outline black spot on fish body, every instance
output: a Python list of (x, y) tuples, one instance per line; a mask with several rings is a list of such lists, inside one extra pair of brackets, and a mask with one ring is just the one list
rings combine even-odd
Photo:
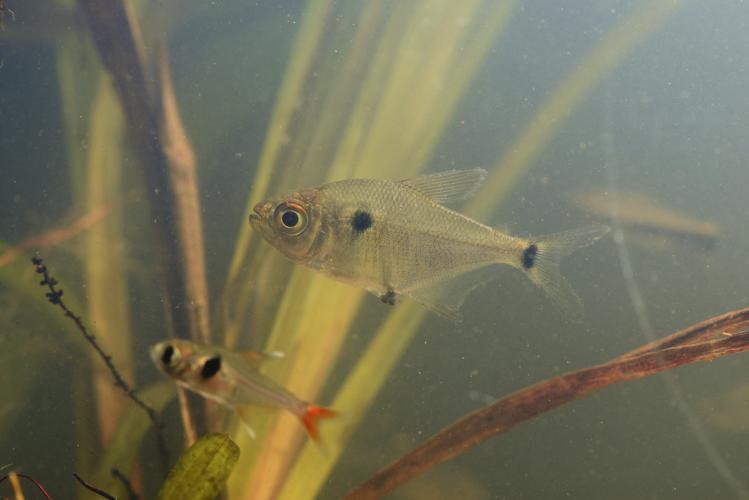
[(395, 305), (396, 294), (393, 289), (388, 289), (387, 292), (380, 295), (380, 300), (384, 303), (390, 305)]
[(521, 259), (522, 264), (525, 269), (529, 269), (534, 267), (536, 258), (538, 253), (538, 246), (534, 243), (532, 243), (524, 250)]
[(206, 360), (203, 365), (201, 371), (201, 375), (203, 379), (209, 379), (216, 375), (220, 371), (221, 367), (221, 356), (217, 355), (213, 357)]
[(163, 364), (167, 366), (169, 365), (171, 361), (175, 351), (173, 346), (170, 345), (165, 348), (163, 354), (162, 352), (161, 360)]
[(351, 224), (354, 234), (360, 234), (370, 228), (373, 224), (373, 220), (372, 215), (368, 212), (364, 210), (357, 210), (351, 218)]

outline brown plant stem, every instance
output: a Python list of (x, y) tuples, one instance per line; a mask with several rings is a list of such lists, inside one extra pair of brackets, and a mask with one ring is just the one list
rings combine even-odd
[(50, 275), (48, 269), (44, 264), (42, 258), (34, 257), (32, 261), (37, 273), (43, 275), (39, 285), (46, 287), (49, 291), (46, 295), (50, 303), (60, 308), (69, 319), (73, 321), (85, 339), (91, 346), (108, 368), (114, 381), (114, 385), (122, 390), (126, 395), (130, 399), (146, 413), (154, 426), (162, 461), (165, 469), (168, 461), (168, 452), (162, 430), (163, 426), (155, 410), (141, 399), (134, 390), (125, 380), (115, 365), (112, 357), (103, 350), (97, 341), (95, 336), (88, 331), (83, 322), (82, 318), (71, 311), (62, 299), (63, 290), (57, 288), (58, 281)]
[(433, 466), (452, 459), (497, 434), (504, 432), (525, 421), (612, 384), (638, 379), (695, 362), (710, 361), (723, 356), (749, 350), (749, 334), (744, 330), (749, 323), (749, 307), (714, 317), (691, 326), (663, 339), (650, 343), (605, 363), (548, 379), (516, 392), (492, 404), (467, 415), (440, 431), (418, 447), (379, 472), (348, 494), (345, 498), (358, 500), (380, 497)]
[(73, 473), (73, 475), (78, 482), (85, 488), (103, 498), (106, 498), (110, 500), (116, 500), (116, 497), (99, 488), (96, 487), (88, 483), (80, 477), (77, 473)]
[(138, 500), (139, 496), (136, 492), (129, 478), (117, 468), (113, 468), (111, 471), (112, 476), (120, 481), (124, 487), (127, 493), (130, 500)]
[[(157, 100), (150, 91), (144, 63), (144, 48), (139, 26), (128, 0), (115, 0), (103, 3), (96, 0), (78, 0), (79, 5), (85, 13), (103, 64), (111, 74), (126, 116), (126, 127), (141, 167), (146, 186), (162, 272), (162, 293), (168, 316), (168, 323), (174, 335), (189, 336), (192, 340), (204, 342), (208, 341), (207, 314), (207, 295), (199, 295), (206, 290), (202, 258), (202, 230), (196, 239), (185, 224), (193, 223), (200, 213), (193, 164), (191, 177), (185, 180), (185, 147), (180, 148), (186, 140), (182, 129), (167, 128), (180, 116), (173, 112), (170, 118), (159, 120)], [(180, 409), (188, 445), (194, 443), (195, 427), (184, 397), (180, 397)], [(164, 109), (176, 105), (174, 101), (163, 105)], [(202, 263), (196, 264), (198, 257)]]
[(58, 245), (84, 231), (97, 223), (105, 217), (113, 207), (114, 203), (105, 203), (95, 208), (68, 226), (55, 229), (33, 236), (22, 242), (10, 247), (4, 252), (0, 254), (0, 268), (8, 264), (31, 249), (39, 249)]
[(23, 474), (12, 472), (7, 475), (0, 478), (0, 483), (7, 479), (11, 482), (14, 493), (17, 498), (23, 498), (23, 494), (20, 489), (20, 483), (17, 478), (22, 478), (32, 482), (43, 495), (46, 499), (51, 500), (51, 498), (43, 486), (37, 481), (33, 477)]

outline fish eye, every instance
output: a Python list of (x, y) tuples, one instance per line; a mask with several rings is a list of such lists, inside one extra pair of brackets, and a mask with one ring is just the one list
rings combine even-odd
[(174, 348), (170, 345), (165, 348), (165, 349), (162, 355), (161, 359), (164, 364), (167, 365), (169, 364), (171, 360), (174, 353)]
[(171, 345), (167, 345), (164, 350), (161, 356), (161, 361), (165, 367), (174, 367), (179, 361), (180, 356), (178, 351)]
[(306, 210), (300, 204), (292, 202), (281, 203), (276, 209), (275, 214), (275, 219), (278, 226), (284, 233), (294, 236), (298, 235), (305, 231), (308, 225), (308, 219)]

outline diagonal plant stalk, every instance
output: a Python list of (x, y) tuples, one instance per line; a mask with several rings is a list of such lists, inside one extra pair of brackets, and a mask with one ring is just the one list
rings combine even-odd
[[(350, 148), (345, 138), (358, 136), (345, 133), (336, 153), (347, 151), (349, 161), (335, 161), (326, 178), (330, 180), (341, 176), (372, 177), (408, 176), (417, 174), (424, 164), (405, 164), (406, 157), (411, 154), (407, 143), (392, 143), (392, 128), (423, 130), (429, 120), (432, 127), (444, 127), (449, 114), (443, 114), (441, 123), (423, 110), (435, 109), (442, 98), (455, 104), (470, 80), (463, 76), (452, 78), (452, 68), (461, 56), (454, 47), (473, 39), (466, 35), (468, 22), (479, 3), (421, 2), (408, 4), (407, 10), (412, 17), (404, 19), (402, 9), (388, 21), (389, 25), (404, 28), (420, 26), (419, 30), (407, 30), (402, 41), (409, 50), (401, 50), (400, 43), (393, 43), (394, 37), (383, 37), (382, 45), (388, 47), (391, 53), (376, 51), (374, 61), (388, 61), (387, 70), (369, 73), (385, 80), (387, 89), (379, 94), (379, 103), (374, 106), (380, 111), (360, 145)], [(312, 400), (324, 383), (361, 302), (362, 293), (300, 268), (294, 270), (286, 297), (298, 297), (288, 302), (283, 301), (271, 336), (267, 348), (286, 350), (284, 344), (292, 345), (294, 350), (287, 359), (292, 368), (284, 382), (293, 392)], [(281, 414), (269, 431), (244, 497), (267, 498), (275, 496), (303, 437), (297, 422)], [(413, 94), (412, 89), (430, 81), (442, 81), (442, 94), (427, 92)], [(387, 161), (380, 162), (366, 156), (376, 151), (387, 151)], [(316, 331), (326, 332), (324, 338), (309, 334), (309, 325), (314, 325)], [(440, 133), (431, 133), (430, 151)], [(433, 52), (451, 57), (419, 57)], [(335, 306), (335, 315), (325, 308), (325, 303)], [(285, 303), (292, 303), (296, 313), (291, 314)], [(428, 16), (430, 23), (420, 23), (421, 19)], [(371, 98), (371, 94), (362, 89), (361, 94)], [(370, 83), (365, 81), (361, 85), (365, 90)], [(488, 46), (485, 38), (480, 38), (483, 45)]]
[[(207, 289), (205, 281), (199, 202), (197, 192), (194, 158), (179, 117), (168, 74), (162, 70), (162, 98), (154, 98), (147, 84), (144, 49), (140, 29), (130, 4), (123, 0), (117, 0), (106, 5), (90, 0), (79, 0), (79, 4), (87, 16), (102, 62), (111, 75), (126, 116), (126, 128), (139, 161), (147, 189), (161, 265), (162, 290), (169, 324), (174, 334), (205, 342), (209, 342)], [(184, 394), (180, 388), (181, 413), (188, 443), (195, 440), (195, 432)]]
[[(282, 498), (291, 499), (303, 494), (314, 494), (319, 491), (340, 456), (344, 444), (356, 428), (398, 360), (409, 344), (425, 315), (424, 309), (415, 304), (405, 303), (390, 314), (375, 335), (368, 348), (347, 378), (335, 398), (333, 406), (347, 415), (346, 423), (329, 430), (332, 447), (323, 455), (310, 442), (306, 445), (285, 486)], [(453, 85), (456, 91), (442, 93), (440, 100), (443, 105), (432, 108), (437, 116), (431, 120), (436, 126), (429, 128), (422, 125), (420, 137), (414, 139), (419, 151), (431, 151), (442, 132), (459, 99), (487, 54), (492, 43), (508, 23), (513, 9), (514, 2), (506, 2), (484, 15), (482, 30), (472, 34), (466, 41), (462, 59), (458, 62)], [(426, 157), (423, 153), (415, 156), (422, 160)], [(411, 154), (406, 150), (403, 155), (407, 157)], [(420, 164), (418, 158), (410, 161)]]
[(166, 159), (169, 172), (170, 184), (175, 196), (174, 210), (180, 245), (183, 255), (182, 271), (185, 277), (185, 306), (189, 316), (190, 338), (197, 339), (204, 343), (210, 343), (210, 324), (208, 294), (206, 279), (202, 221), (198, 185), (196, 159), (181, 118), (172, 80), (165, 40), (161, 42), (159, 54), (160, 96), (161, 146)]
[[(318, 48), (328, 14), (332, 4), (331, 0), (314, 0), (309, 3), (293, 48), (282, 86), (279, 90), (277, 102), (269, 123), (268, 132), (244, 213), (249, 214), (252, 206), (266, 196), (272, 179), (278, 175), (277, 160), (282, 150), (289, 141), (289, 129), (293, 118), (298, 116), (304, 85), (309, 79), (310, 68), (317, 56)], [(251, 295), (249, 287), (250, 283), (242, 273), (243, 266), (247, 263), (253, 235), (248, 225), (247, 220), (243, 217), (221, 300), (226, 344), (230, 346), (234, 346), (244, 325), (240, 319), (242, 312), (248, 308)], [(242, 468), (242, 456), (238, 468)]]
[[(107, 352), (116, 352), (121, 372), (126, 379), (133, 380), (130, 317), (126, 268), (126, 245), (123, 234), (124, 224), (121, 208), (110, 212), (107, 223), (94, 226), (87, 231), (85, 241), (85, 273), (88, 307), (87, 316), (103, 349)], [(93, 101), (88, 142), (86, 211), (92, 211), (119, 196), (122, 191), (121, 185), (124, 132), (123, 117), (108, 76), (101, 71), (97, 90)], [(94, 363), (96, 371), (94, 380), (101, 442), (106, 446), (114, 432), (127, 402), (112, 384), (110, 373), (99, 363)]]
[(614, 384), (638, 379), (691, 363), (714, 360), (727, 355), (749, 351), (749, 334), (745, 330), (749, 323), (749, 308), (720, 315), (688, 327), (664, 339), (653, 342), (616, 358), (606, 363), (548, 379), (516, 392), (492, 404), (467, 415), (440, 431), (421, 445), (369, 479), (345, 497), (352, 500), (378, 498), (433, 466), (452, 459), (492, 437), (509, 430), (519, 424), (571, 401), (582, 398), (595, 391)]
[[(355, 429), (387, 377), (390, 370), (381, 367), (392, 367), (418, 329), (423, 315), (418, 308), (403, 304), (412, 309), (402, 314), (393, 313), (383, 325), (335, 398), (334, 406), (349, 414), (345, 427), (332, 430), (335, 439), (343, 440)], [(660, 3), (647, 3), (632, 13), (594, 49), (565, 81), (550, 100), (553, 104), (544, 106), (530, 124), (537, 123), (551, 109), (566, 109), (569, 116), (593, 83), (597, 82), (610, 72), (672, 12)], [(520, 176), (531, 166), (531, 161), (557, 129), (550, 130), (542, 136), (536, 136), (533, 130), (534, 125), (529, 125), (527, 129), (509, 149), (509, 153), (498, 164), (494, 171), (506, 174), (498, 176), (502, 181), (487, 182), (483, 190), (465, 210), (480, 218), (485, 217), (503, 202)], [(283, 498), (291, 499), (303, 492), (317, 492), (342, 451), (337, 445), (324, 456), (308, 443), (285, 486)], [(470, 74), (470, 69), (479, 64), (496, 34), (507, 21), (511, 10), (511, 3), (496, 8), (486, 19), (491, 19), (484, 31), (478, 33), (475, 48), (478, 57), (464, 57), (460, 64), (465, 70), (455, 72), (461, 75)], [(512, 152), (524, 147), (529, 154), (517, 156)], [(673, 9), (677, 6), (675, 2), (668, 5)], [(649, 21), (642, 26), (643, 18)], [(416, 148), (418, 156), (422, 148)]]
[(603, 38), (559, 85), (516, 139), (506, 153), (492, 169), (480, 192), (465, 208), (469, 214), (488, 214), (496, 207), (495, 196), (504, 199), (550, 139), (566, 122), (592, 88), (621, 64), (627, 56), (684, 4), (684, 0), (649, 0), (641, 3), (616, 27)]

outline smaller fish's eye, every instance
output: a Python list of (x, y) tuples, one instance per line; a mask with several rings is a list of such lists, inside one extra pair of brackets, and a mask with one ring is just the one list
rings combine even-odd
[(170, 345), (168, 345), (164, 350), (161, 357), (161, 360), (164, 365), (169, 366), (172, 360), (173, 356), (175, 352), (174, 347)]
[(221, 357), (218, 355), (207, 359), (204, 363), (201, 370), (201, 377), (204, 379), (209, 379), (216, 375), (220, 371), (221, 367)]
[(276, 208), (275, 217), (276, 223), (281, 231), (287, 234), (294, 236), (298, 235), (305, 231), (308, 225), (308, 220), (307, 213), (304, 207), (297, 203), (291, 202), (286, 202), (281, 204)]

